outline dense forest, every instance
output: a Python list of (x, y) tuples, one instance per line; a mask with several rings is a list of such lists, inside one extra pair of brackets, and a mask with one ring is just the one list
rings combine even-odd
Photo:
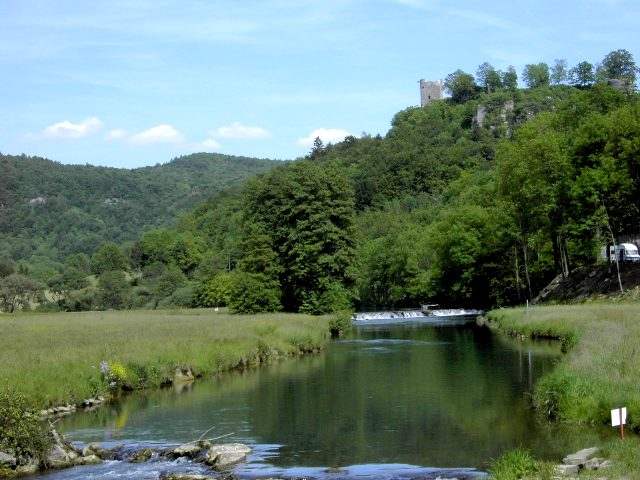
[(177, 158), (165, 164), (131, 170), (80, 165), (65, 165), (38, 157), (0, 155), (0, 255), (28, 263), (36, 270), (52, 265), (75, 253), (91, 253), (106, 241), (121, 243), (136, 240), (145, 229), (171, 225), (180, 214), (191, 209), (217, 192), (241, 182), (251, 175), (265, 171), (278, 162), (267, 160), (200, 153)]
[[(526, 66), (522, 76), (527, 88), (519, 88), (514, 68), (501, 73), (485, 62), (475, 76), (458, 70), (447, 77), (445, 85), (451, 97), (424, 107), (411, 107), (395, 115), (390, 131), (383, 136), (348, 137), (341, 143), (324, 146), (318, 139), (308, 156), (253, 177), (239, 188), (224, 190), (181, 217), (175, 227), (147, 230), (136, 242), (125, 247), (110, 243), (100, 246), (92, 256), (71, 254), (57, 274), (48, 280), (49, 306), (66, 309), (183, 306), (227, 306), (238, 312), (285, 310), (318, 313), (351, 308), (404, 307), (430, 301), (447, 305), (493, 306), (518, 303), (534, 296), (551, 278), (597, 262), (600, 248), (620, 235), (637, 232), (640, 207), (640, 105), (635, 88), (636, 65), (627, 50), (617, 50), (608, 54), (597, 67), (585, 61), (570, 69), (561, 59), (551, 67), (543, 63)], [(5, 277), (27, 276), (19, 264), (5, 259)]]

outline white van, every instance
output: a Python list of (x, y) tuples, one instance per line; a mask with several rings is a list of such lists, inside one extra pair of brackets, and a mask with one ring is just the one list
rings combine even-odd
[(601, 253), (603, 260), (608, 260), (611, 262), (615, 262), (617, 257), (619, 262), (640, 262), (640, 255), (638, 251), (638, 247), (634, 244), (628, 243), (623, 243), (621, 244), (609, 246), (609, 255), (607, 255), (607, 247), (603, 247)]

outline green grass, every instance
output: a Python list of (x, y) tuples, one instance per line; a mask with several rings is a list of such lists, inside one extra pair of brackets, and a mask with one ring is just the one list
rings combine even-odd
[(491, 311), (488, 316), (491, 325), (506, 333), (538, 337), (556, 338), (562, 341), (568, 351), (553, 372), (543, 377), (537, 384), (534, 396), (536, 407), (550, 418), (575, 423), (607, 425), (610, 420), (610, 409), (620, 406), (628, 407), (630, 429), (640, 432), (640, 304), (624, 303), (593, 303), (589, 304), (535, 307), (530, 309), (503, 309)]
[(124, 368), (125, 381), (135, 388), (155, 387), (172, 377), (176, 367), (190, 367), (197, 375), (209, 375), (278, 358), (321, 349), (328, 342), (329, 318), (294, 314), (231, 315), (210, 310), (179, 310), (175, 311), (135, 311), (0, 315), (0, 384), (23, 394), (37, 408), (79, 401), (107, 391), (107, 386), (99, 370), (101, 360)]
[(524, 478), (534, 478), (538, 480), (551, 480), (553, 477), (553, 465), (549, 463), (536, 460), (529, 451), (521, 449), (516, 449), (506, 453), (492, 462), (489, 471), (491, 478), (495, 480), (518, 480)]

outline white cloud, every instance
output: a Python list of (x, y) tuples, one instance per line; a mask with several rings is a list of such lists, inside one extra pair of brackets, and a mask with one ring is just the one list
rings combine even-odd
[(306, 147), (311, 147), (318, 136), (324, 144), (341, 142), (347, 136), (352, 135), (347, 130), (336, 128), (318, 128), (309, 133), (310, 134), (297, 140), (298, 145)]
[(126, 138), (128, 134), (126, 130), (120, 129), (113, 129), (108, 132), (107, 131), (106, 138), (108, 140), (118, 140)]
[(84, 137), (93, 134), (102, 128), (102, 122), (96, 117), (90, 117), (79, 123), (74, 123), (67, 120), (52, 124), (43, 130), (42, 135), (47, 138), (58, 138), (75, 139)]
[(221, 146), (219, 142), (212, 138), (208, 138), (201, 143), (201, 146), (209, 150), (217, 150), (221, 148)]
[(184, 139), (183, 135), (174, 126), (167, 124), (160, 124), (138, 133), (130, 137), (131, 142), (137, 144), (168, 143), (181, 143)]
[(218, 137), (233, 139), (260, 139), (269, 138), (271, 135), (269, 131), (261, 127), (244, 125), (239, 122), (234, 122), (231, 124), (217, 128), (212, 134)]

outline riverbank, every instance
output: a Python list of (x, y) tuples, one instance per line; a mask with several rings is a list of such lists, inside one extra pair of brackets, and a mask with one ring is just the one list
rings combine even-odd
[[(542, 377), (536, 386), (533, 399), (536, 408), (549, 419), (572, 423), (603, 426), (610, 422), (610, 409), (625, 405), (628, 409), (628, 430), (640, 432), (640, 390), (638, 383), (640, 372), (640, 304), (630, 303), (590, 303), (575, 305), (538, 306), (529, 309), (519, 308), (494, 310), (487, 314), (488, 323), (493, 328), (508, 335), (556, 339), (562, 342), (565, 355), (552, 372)], [(637, 438), (631, 438), (623, 442), (616, 440), (607, 441), (602, 445), (608, 456), (614, 460), (616, 474), (640, 475), (640, 450)]]
[(118, 391), (156, 387), (170, 382), (182, 372), (185, 380), (258, 364), (281, 357), (292, 356), (323, 349), (329, 338), (329, 317), (279, 313), (255, 315), (233, 315), (200, 309), (167, 311), (125, 311), (0, 315), (0, 384), (24, 396), (32, 407), (38, 409), (67, 404), (78, 404), (87, 399), (110, 395)]

